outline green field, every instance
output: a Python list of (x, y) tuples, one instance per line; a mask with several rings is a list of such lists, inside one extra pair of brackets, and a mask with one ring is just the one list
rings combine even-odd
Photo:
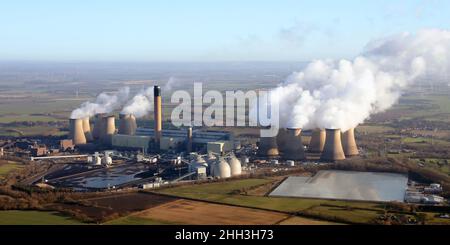
[(0, 211), (0, 225), (78, 225), (83, 223), (76, 220), (60, 215), (56, 212), (29, 211), (24, 211), (15, 210), (11, 211)]
[[(184, 186), (159, 190), (160, 193), (182, 197), (216, 202), (225, 204), (229, 204), (255, 208), (260, 208), (278, 211), (295, 212), (303, 212), (315, 209), (316, 212), (312, 213), (318, 217), (326, 213), (320, 205), (325, 204), (343, 207), (348, 207), (379, 210), (381, 212), (383, 209), (376, 203), (340, 201), (317, 199), (287, 198), (277, 197), (255, 196), (236, 194), (230, 193), (236, 190), (264, 184), (271, 182), (271, 180), (265, 179), (248, 179), (221, 183), (216, 183), (188, 186)], [(377, 212), (371, 212), (367, 215), (363, 215), (359, 212), (355, 212), (342, 209), (343, 210), (339, 210), (340, 215), (334, 215), (348, 222), (363, 223), (369, 222), (376, 217)]]
[(403, 143), (418, 144), (431, 144), (442, 145), (446, 146), (446, 145), (450, 146), (450, 142), (444, 140), (436, 139), (421, 137), (415, 137), (417, 138), (410, 137), (401, 138)]
[(67, 132), (63, 132), (56, 128), (48, 126), (33, 126), (27, 127), (21, 126), (19, 127), (0, 127), (0, 135), (3, 136), (31, 136), (42, 135), (63, 136), (61, 135), (67, 134)]
[(15, 170), (21, 169), (23, 166), (20, 164), (15, 162), (7, 161), (1, 161), (0, 164), (0, 179), (4, 178), (6, 175)]
[(0, 123), (4, 123), (21, 122), (48, 122), (59, 121), (61, 120), (50, 116), (30, 115), (11, 115), (9, 116), (0, 116)]
[(59, 112), (65, 112), (70, 113), (70, 111), (80, 105), (84, 101), (80, 100), (41, 100), (31, 99), (29, 100), (24, 100), (20, 102), (10, 103), (0, 103), (0, 115), (8, 115), (41, 114), (45, 114)]
[(379, 134), (394, 130), (394, 128), (388, 126), (376, 125), (360, 125), (362, 126), (358, 126), (357, 131), (360, 133), (375, 134)]

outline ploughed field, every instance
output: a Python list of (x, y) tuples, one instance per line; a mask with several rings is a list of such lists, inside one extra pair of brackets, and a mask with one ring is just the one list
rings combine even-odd
[(140, 214), (133, 215), (140, 218), (147, 218), (171, 222), (181, 224), (203, 225), (207, 224), (214, 225), (267, 225), (276, 224), (288, 218), (288, 214), (279, 213), (247, 208), (238, 207), (195, 201), (181, 199), (172, 202), (166, 203), (139, 213)]
[(85, 199), (80, 202), (69, 204), (62, 204), (58, 203), (49, 205), (48, 208), (55, 209), (54, 210), (74, 212), (90, 218), (92, 221), (101, 222), (114, 218), (127, 215), (134, 212), (143, 210), (176, 200), (176, 198), (145, 193), (128, 193), (126, 194), (122, 194), (110, 196)]

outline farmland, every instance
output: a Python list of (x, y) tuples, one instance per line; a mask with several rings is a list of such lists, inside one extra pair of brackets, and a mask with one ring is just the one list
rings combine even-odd
[(13, 210), (11, 211), (0, 211), (0, 225), (77, 225), (82, 224), (81, 222), (65, 216), (60, 215), (56, 212), (30, 211), (21, 211)]

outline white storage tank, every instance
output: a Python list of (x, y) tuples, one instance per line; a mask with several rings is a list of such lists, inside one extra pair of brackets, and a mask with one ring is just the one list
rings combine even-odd
[(102, 160), (102, 164), (106, 166), (108, 166), (112, 165), (112, 159), (109, 155), (105, 155)]
[(291, 167), (294, 167), (295, 166), (295, 162), (293, 160), (290, 160), (286, 161), (286, 164)]
[(230, 165), (223, 159), (225, 158), (219, 158), (215, 164), (213, 173), (214, 177), (223, 178), (227, 178), (231, 177), (231, 170)]
[(231, 176), (238, 176), (242, 174), (242, 169), (241, 162), (234, 156), (232, 156), (229, 161), (229, 163), (231, 171)]

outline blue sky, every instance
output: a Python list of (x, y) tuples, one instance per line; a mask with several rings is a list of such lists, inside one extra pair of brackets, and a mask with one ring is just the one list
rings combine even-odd
[(0, 3), (0, 60), (89, 61), (304, 61), (319, 58), (350, 58), (358, 54), (369, 40), (399, 32), (408, 31), (413, 32), (422, 28), (435, 28), (450, 29), (450, 1), (428, 0), (342, 0), (338, 1), (326, 0), (305, 1), (297, 0), (166, 0), (84, 0), (11, 0)]

